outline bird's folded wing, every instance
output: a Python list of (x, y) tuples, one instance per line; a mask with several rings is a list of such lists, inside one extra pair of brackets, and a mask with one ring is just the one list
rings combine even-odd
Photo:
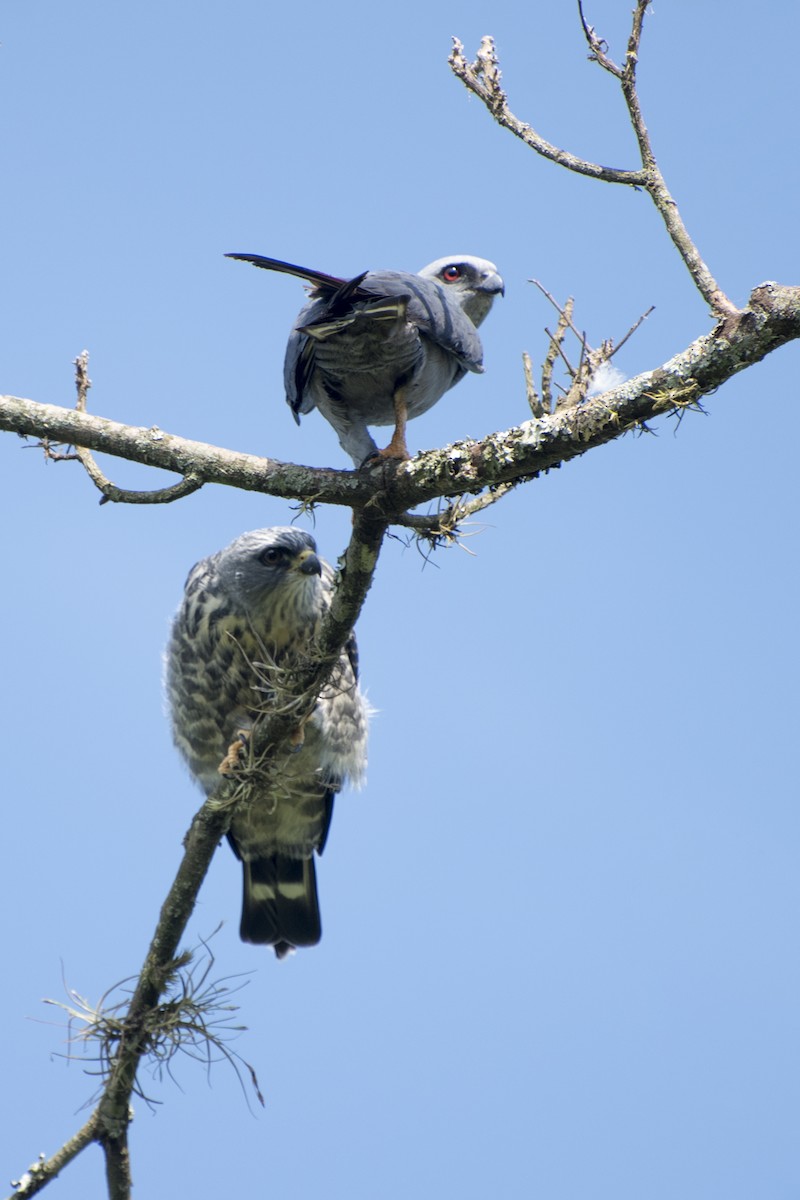
[(417, 326), (422, 333), (455, 357), (464, 369), (479, 373), (483, 372), (483, 350), (477, 330), (455, 299), (450, 297), (442, 284), (408, 272), (370, 272), (363, 289), (386, 296), (396, 295), (404, 293), (408, 295), (407, 319)]

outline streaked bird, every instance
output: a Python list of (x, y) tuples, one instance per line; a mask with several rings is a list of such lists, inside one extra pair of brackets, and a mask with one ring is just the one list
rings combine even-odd
[[(309, 302), (301, 309), (289, 338), (284, 365), (285, 394), (296, 421), (316, 407), (335, 429), (340, 443), (357, 468), (375, 458), (409, 458), (405, 432), (407, 420), (425, 412), (469, 372), (483, 372), (483, 352), (477, 329), (491, 308), (495, 296), (504, 292), (504, 284), (493, 263), (478, 257), (459, 255), (438, 259), (415, 274), (390, 271), (365, 272), (348, 280), (255, 254), (232, 253), (226, 256), (266, 269), (300, 277), (312, 285)], [(395, 424), (390, 444), (379, 451), (367, 427)]]
[[(231, 769), (259, 715), (270, 712), (282, 672), (290, 671), (313, 653), (315, 633), (331, 601), (333, 570), (317, 556), (315, 542), (305, 531), (277, 526), (243, 534), (223, 550), (199, 562), (188, 575), (183, 601), (174, 619), (166, 654), (165, 680), (175, 743), (200, 787), (210, 796)], [(244, 941), (273, 945), (279, 958), (295, 947), (315, 944), (322, 935), (313, 855), (324, 850), (335, 797), (347, 780), (359, 786), (366, 767), (367, 706), (357, 684), (357, 646), (352, 636), (311, 714), (298, 733), (294, 747), (260, 773), (235, 811), (228, 838), (243, 866), (244, 886), (240, 934)]]

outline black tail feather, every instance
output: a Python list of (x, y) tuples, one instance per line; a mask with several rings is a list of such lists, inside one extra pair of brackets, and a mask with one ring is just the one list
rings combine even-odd
[(288, 274), (304, 279), (318, 287), (335, 291), (351, 282), (339, 277), (332, 276), (326, 273), (256, 254), (240, 253), (228, 253), (224, 256), (237, 260), (248, 262), (260, 268)]
[(298, 859), (276, 854), (271, 857), (243, 863), (244, 886), (240, 935), (243, 941), (274, 946), (277, 955), (280, 959), (293, 947), (315, 945), (321, 938), (321, 924), (317, 892), (314, 858)]

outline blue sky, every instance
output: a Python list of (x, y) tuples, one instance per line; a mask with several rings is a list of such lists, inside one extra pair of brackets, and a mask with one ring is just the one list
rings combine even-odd
[[(215, 974), (246, 977), (236, 1049), (256, 1067), (267, 1108), (251, 1115), (231, 1070), (176, 1063), (178, 1084), (146, 1079), (156, 1112), (138, 1102), (131, 1137), (137, 1194), (375, 1198), (541, 1195), (549, 1200), (740, 1200), (800, 1193), (797, 721), (796, 347), (790, 345), (707, 399), (707, 414), (657, 422), (654, 437), (627, 437), (525, 487), (477, 519), (465, 544), (426, 563), (413, 547), (389, 540), (358, 631), (365, 684), (375, 708), (367, 789), (341, 797), (320, 872), (324, 941), (286, 962), (238, 941), (239, 867), (222, 846), (189, 927), (192, 944), (214, 932)], [(412, 450), (509, 427), (527, 416), (520, 353), (542, 359), (553, 314), (528, 279), (576, 299), (576, 322), (593, 342), (622, 335), (650, 304), (656, 310), (618, 358), (628, 376), (660, 364), (710, 327), (704, 306), (646, 197), (559, 171), (497, 128), (446, 67), (452, 33), (473, 53), (482, 33), (494, 33), (513, 109), (553, 142), (610, 165), (635, 166), (633, 139), (614, 81), (589, 64), (573, 5), (438, 3), (265, 6), (246, 0), (212, 6), (12, 3), (0, 22), (3, 133), (1, 385), (4, 392), (71, 406), (73, 357), (89, 348), (92, 412), (233, 448), (316, 465), (348, 466), (329, 427), (314, 413), (297, 429), (282, 399), (281, 356), (303, 288), (225, 259), (225, 251), (254, 251), (347, 275), (378, 267), (415, 270), (443, 254), (467, 251), (496, 261), (508, 288), (482, 329), (486, 366), (408, 428)], [(2, 1020), (6, 1108), (0, 1150), (7, 1179), (75, 1131), (94, 1082), (60, 1057), (66, 1035), (42, 997), (65, 998), (62, 981), (92, 1001), (138, 968), (199, 798), (171, 746), (160, 693), (161, 651), (190, 566), (246, 529), (289, 522), (295, 514), (281, 501), (212, 487), (169, 507), (103, 506), (78, 465), (51, 465), (8, 434), (0, 440), (4, 556), (2, 734), (6, 784)], [(640, 92), (659, 161), (706, 262), (735, 302), (765, 279), (800, 282), (797, 206), (795, 3), (774, 0), (766, 23), (750, 5), (660, 1), (646, 23)], [(104, 1194), (101, 1153), (93, 1147), (51, 1187), (63, 1199)], [(630, 0), (588, 0), (587, 17), (622, 56)], [(315, 531), (322, 554), (334, 560), (347, 540), (349, 513), (318, 510)], [(167, 477), (106, 461), (116, 483), (147, 488)]]

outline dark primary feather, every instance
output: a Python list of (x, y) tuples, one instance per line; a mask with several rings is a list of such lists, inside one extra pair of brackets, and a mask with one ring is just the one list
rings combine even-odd
[(237, 260), (248, 262), (260, 268), (291, 275), (304, 279), (321, 289), (334, 292), (346, 285), (360, 282), (364, 278), (365, 272), (354, 280), (348, 280), (330, 275), (326, 273), (256, 254), (238, 253), (228, 253), (224, 256)]

